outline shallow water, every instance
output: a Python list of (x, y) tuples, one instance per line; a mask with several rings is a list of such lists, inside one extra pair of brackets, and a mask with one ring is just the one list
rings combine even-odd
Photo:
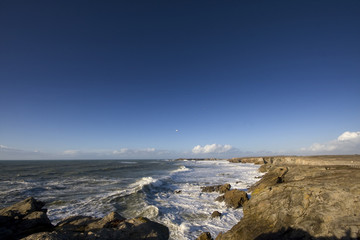
[[(88, 215), (101, 217), (112, 211), (116, 211), (125, 217), (130, 218), (138, 216), (144, 216), (168, 226), (171, 233), (171, 239), (192, 239), (204, 231), (209, 231), (214, 237), (221, 231), (227, 231), (242, 218), (242, 209), (229, 209), (222, 203), (213, 201), (219, 193), (201, 193), (201, 186), (230, 183), (233, 188), (244, 189), (257, 181), (256, 177), (260, 175), (257, 170), (259, 166), (247, 164), (230, 163), (226, 161), (181, 161), (159, 160), (83, 160), (79, 161), (0, 161), (0, 207), (4, 207), (32, 196), (47, 203), (49, 219), (54, 223), (65, 217), (73, 215)], [(223, 214), (222, 219), (211, 219), (210, 214), (216, 210)]]

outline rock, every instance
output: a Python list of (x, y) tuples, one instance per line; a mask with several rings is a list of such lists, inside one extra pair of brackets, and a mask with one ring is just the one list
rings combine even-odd
[(110, 240), (114, 239), (123, 240), (128, 240), (135, 239), (139, 240), (143, 239), (166, 240), (169, 238), (169, 231), (167, 227), (155, 222), (149, 220), (149, 219), (141, 217), (132, 219), (126, 219), (117, 213), (113, 212), (102, 218), (97, 218), (86, 216), (76, 216), (67, 218), (57, 224), (55, 229), (52, 233), (44, 232), (31, 235), (25, 238), (27, 240), (36, 240), (41, 239), (58, 240), (71, 239), (88, 240), (99, 239)]
[(243, 207), (244, 217), (230, 230), (217, 236), (217, 240), (230, 240), (240, 239), (244, 240), (259, 239), (360, 239), (360, 233), (360, 183), (360, 172), (358, 166), (360, 166), (360, 156), (317, 156), (315, 157), (274, 157), (264, 158), (269, 165), (268, 172), (258, 183), (251, 187), (252, 197)]
[(16, 218), (15, 217), (21, 218), (30, 213), (37, 211), (45, 211), (46, 213), (46, 210), (41, 208), (46, 204), (44, 203), (36, 200), (32, 197), (30, 197), (26, 199), (11, 206), (4, 208), (0, 210), (0, 216), (4, 216)]
[(16, 239), (21, 238), (34, 233), (53, 230), (53, 227), (51, 223), (46, 214), (47, 209), (41, 209), (45, 205), (43, 202), (35, 200), (35, 199), (31, 197), (26, 199), (11, 206), (4, 208), (0, 210), (0, 235), (5, 239)]
[(221, 212), (215, 211), (211, 214), (211, 218), (221, 217), (223, 215), (220, 213)]
[(231, 189), (231, 185), (228, 183), (227, 183), (223, 185), (219, 185), (211, 186), (202, 187), (201, 186), (202, 192), (217, 192), (224, 193), (230, 190)]
[(259, 164), (263, 164), (265, 163), (264, 158), (260, 157), (249, 157), (247, 158), (236, 158), (228, 159), (229, 162), (236, 163), (250, 163)]
[(219, 201), (224, 201), (227, 206), (229, 207), (238, 208), (244, 205), (244, 203), (248, 201), (249, 200), (247, 195), (245, 191), (237, 190), (239, 189), (235, 189), (233, 190), (227, 191), (224, 195), (217, 198), (216, 200)]
[(112, 212), (103, 218), (97, 221), (90, 223), (86, 228), (87, 231), (95, 229), (106, 228), (116, 227), (120, 222), (126, 220), (126, 219), (117, 213), (116, 212)]
[(72, 234), (64, 232), (59, 232), (53, 231), (55, 232), (42, 232), (33, 234), (21, 239), (22, 240), (69, 240), (74, 239)]
[(143, 239), (166, 240), (169, 238), (169, 229), (165, 226), (142, 217), (130, 219), (126, 219), (114, 211), (102, 218), (98, 218), (87, 216), (75, 216), (67, 218), (59, 222), (56, 226), (52, 226), (46, 214), (46, 209), (41, 209), (45, 204), (32, 198), (28, 198), (9, 207), (0, 210), (0, 239), (7, 239), (11, 240), (15, 239), (32, 240), (67, 240), (71, 239), (88, 240), (98, 240), (102, 239), (107, 240), (117, 239), (122, 240), (139, 240)]
[(204, 232), (197, 238), (195, 239), (198, 240), (213, 240), (213, 238), (212, 238), (210, 233), (208, 232)]

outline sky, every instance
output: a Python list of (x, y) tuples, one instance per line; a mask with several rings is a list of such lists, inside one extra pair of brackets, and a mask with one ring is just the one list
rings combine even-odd
[(215, 157), (222, 158), (255, 155), (297, 154), (302, 155), (329, 154), (355, 154), (360, 152), (360, 0), (336, 1), (331, 0), (257, 1), (140, 1), (31, 1), (5, 0), (0, 3), (0, 159), (114, 159), (200, 157)]

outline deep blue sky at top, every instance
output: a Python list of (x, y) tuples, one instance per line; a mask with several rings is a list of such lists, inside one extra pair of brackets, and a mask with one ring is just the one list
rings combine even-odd
[(229, 144), (239, 149), (252, 151), (294, 149), (335, 138), (344, 131), (359, 131), (360, 118), (360, 1), (186, 1), (15, 1), (0, 1), (0, 144), (20, 149), (50, 151), (62, 151), (68, 149), (88, 149), (153, 148), (179, 151), (188, 150), (199, 144)]

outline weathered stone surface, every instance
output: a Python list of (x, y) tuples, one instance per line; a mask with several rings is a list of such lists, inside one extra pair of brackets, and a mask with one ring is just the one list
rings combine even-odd
[(219, 211), (215, 211), (211, 214), (211, 218), (221, 217), (222, 215)]
[(244, 218), (230, 230), (217, 236), (216, 240), (241, 239), (246, 240), (257, 239), (360, 239), (360, 156), (319, 156), (317, 157), (274, 157), (264, 158), (268, 165), (269, 172), (256, 184), (251, 188), (252, 192), (251, 198), (244, 206)]
[(249, 199), (245, 191), (237, 190), (239, 189), (235, 189), (233, 190), (227, 191), (224, 195), (217, 198), (216, 200), (219, 201), (224, 201), (227, 206), (229, 207), (238, 208), (244, 205), (244, 203), (248, 201)]
[(229, 183), (225, 183), (227, 184), (219, 185), (211, 186), (201, 187), (203, 193), (204, 192), (215, 192), (224, 193), (230, 190), (231, 189), (231, 185)]
[(248, 158), (236, 158), (228, 159), (229, 162), (236, 163), (249, 163), (260, 164), (264, 164), (265, 162), (264, 163), (264, 158), (262, 157), (252, 157)]
[(213, 240), (213, 238), (212, 238), (210, 233), (208, 232), (204, 232), (197, 238), (195, 239), (198, 240)]
[(107, 228), (116, 227), (121, 221), (125, 221), (126, 219), (119, 214), (115, 212), (112, 212), (100, 220), (90, 223), (86, 228), (87, 231), (96, 229)]
[(102, 218), (97, 218), (86, 216), (75, 216), (67, 218), (59, 222), (56, 226), (52, 226), (46, 214), (46, 210), (42, 209), (43, 203), (31, 198), (29, 198), (23, 201), (6, 208), (0, 210), (0, 240), (4, 239), (13, 240), (17, 239), (30, 240), (69, 240), (73, 239), (86, 240), (108, 240), (112, 239), (127, 240), (139, 240), (143, 239), (156, 240), (167, 240), (169, 237), (169, 231), (167, 227), (158, 223), (154, 222), (142, 217), (131, 219), (126, 219), (117, 213), (113, 212)]
[(169, 231), (167, 227), (142, 217), (126, 220), (116, 213), (112, 213), (102, 219), (98, 219), (86, 217), (81, 217), (68, 219), (57, 226), (56, 231), (49, 233), (39, 233), (28, 236), (23, 240), (36, 240), (40, 239), (59, 240), (69, 239), (90, 240), (111, 240), (115, 239), (120, 240), (139, 240), (143, 239), (156, 240), (167, 240), (169, 237)]
[(26, 199), (11, 206), (4, 208), (0, 210), (0, 216), (15, 217), (21, 218), (30, 213), (37, 211), (46, 211), (46, 210), (41, 208), (46, 204), (42, 202), (34, 199), (33, 197), (30, 197)]
[(46, 209), (42, 209), (44, 203), (33, 198), (28, 198), (9, 207), (4, 208), (0, 210), (0, 235), (2, 239), (16, 239), (38, 232), (46, 231), (50, 231), (54, 228), (51, 223), (46, 214)]

